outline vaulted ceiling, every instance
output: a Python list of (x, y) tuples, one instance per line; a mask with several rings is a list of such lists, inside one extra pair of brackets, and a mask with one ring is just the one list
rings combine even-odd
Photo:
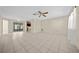
[[(40, 19), (53, 18), (64, 16), (69, 15), (69, 14), (71, 11), (73, 7), (71, 6), (0, 6), (0, 16), (6, 17), (12, 19), (16, 19), (25, 20), (36, 19)], [(47, 17), (40, 17), (40, 18), (37, 16), (35, 16), (32, 14), (38, 11), (48, 11), (48, 13)]]

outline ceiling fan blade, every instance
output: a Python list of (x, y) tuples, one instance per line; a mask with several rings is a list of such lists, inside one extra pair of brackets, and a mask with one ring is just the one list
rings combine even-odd
[(44, 14), (48, 14), (48, 12), (44, 12), (46, 13), (42, 13)]
[(35, 15), (37, 14), (32, 14)]
[(34, 13), (33, 15), (40, 15), (38, 13)]
[(41, 14), (38, 16), (41, 17)]
[(41, 11), (39, 11), (37, 12), (41, 14)]
[(44, 17), (47, 17), (45, 16), (47, 15), (43, 14)]

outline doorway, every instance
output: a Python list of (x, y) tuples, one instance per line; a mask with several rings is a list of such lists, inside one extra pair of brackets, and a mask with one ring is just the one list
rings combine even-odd
[(26, 25), (27, 23), (26, 27), (27, 27), (26, 31), (29, 32), (31, 31), (31, 23), (32, 22), (28, 21), (27, 21)]

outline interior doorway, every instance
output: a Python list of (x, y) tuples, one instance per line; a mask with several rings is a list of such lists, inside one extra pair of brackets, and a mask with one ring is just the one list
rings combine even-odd
[(32, 22), (28, 21), (27, 21), (26, 25), (27, 23), (26, 27), (27, 27), (26, 31), (29, 32), (31, 31), (31, 23)]

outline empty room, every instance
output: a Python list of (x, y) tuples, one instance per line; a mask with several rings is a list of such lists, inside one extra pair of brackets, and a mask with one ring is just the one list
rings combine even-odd
[(79, 22), (78, 24), (79, 20), (78, 20), (79, 18), (79, 7), (77, 6), (0, 6), (0, 53), (79, 53)]

